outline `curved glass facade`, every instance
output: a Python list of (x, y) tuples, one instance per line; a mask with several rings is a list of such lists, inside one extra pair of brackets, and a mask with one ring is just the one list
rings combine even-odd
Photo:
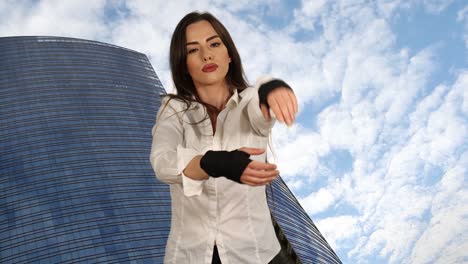
[(167, 186), (157, 183), (148, 161), (151, 138), (151, 130), (159, 104), (159, 94), (165, 92), (145, 54), (102, 43), (76, 39), (48, 37), (13, 37), (0, 39), (0, 263), (127, 263), (131, 261), (157, 263), (162, 262), (170, 221), (170, 204)]
[[(170, 197), (168, 186), (158, 182), (150, 165), (151, 130), (164, 90), (146, 55), (125, 48), (93, 41), (56, 37), (7, 37), (0, 40), (0, 263), (162, 263), (170, 222)], [(275, 181), (271, 203), (273, 213), (303, 263), (339, 263), (338, 259), (282, 181)]]
[(304, 264), (339, 264), (341, 261), (322, 235), (285, 183), (279, 176), (267, 190), (268, 203), (273, 216), (280, 227), (286, 238), (297, 255), (300, 261)]

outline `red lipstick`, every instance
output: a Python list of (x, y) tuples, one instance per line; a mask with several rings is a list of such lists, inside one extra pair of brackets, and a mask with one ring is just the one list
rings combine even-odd
[(218, 65), (213, 63), (209, 63), (211, 64), (207, 64), (203, 66), (202, 71), (205, 72), (211, 72), (215, 71), (218, 67)]

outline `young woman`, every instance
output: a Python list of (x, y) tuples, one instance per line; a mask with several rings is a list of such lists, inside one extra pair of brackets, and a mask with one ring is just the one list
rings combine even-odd
[[(226, 264), (251, 263), (268, 264), (281, 250), (274, 231), (265, 193), (265, 186), (274, 180), (279, 173), (274, 164), (265, 163), (265, 152), (270, 131), (276, 119), (289, 125), (294, 122), (297, 106), (296, 97), (287, 84), (280, 80), (263, 80), (255, 87), (249, 87), (244, 77), (241, 60), (229, 33), (221, 23), (210, 14), (193, 12), (185, 16), (178, 24), (173, 34), (170, 49), (170, 63), (177, 94), (165, 96), (152, 131), (153, 140), (150, 160), (156, 175), (160, 180), (170, 185), (172, 204), (172, 219), (170, 233), (166, 248), (165, 263), (221, 263)], [(270, 110), (275, 114), (270, 116)]]

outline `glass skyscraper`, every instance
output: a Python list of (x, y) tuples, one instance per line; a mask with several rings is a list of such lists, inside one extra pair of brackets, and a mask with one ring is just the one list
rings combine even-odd
[[(151, 145), (151, 131), (160, 102), (160, 95), (165, 92), (147, 57), (143, 54), (117, 46), (93, 41), (58, 37), (7, 37), (0, 40), (0, 263), (162, 263), (170, 224), (170, 196), (168, 186), (157, 181), (149, 162), (149, 153)], [(338, 258), (280, 178), (273, 184), (269, 194), (270, 207), (279, 226), (302, 263), (340, 263)]]

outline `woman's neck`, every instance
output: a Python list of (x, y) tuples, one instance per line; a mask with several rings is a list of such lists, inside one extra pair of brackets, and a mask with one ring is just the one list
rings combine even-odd
[(228, 100), (231, 95), (228, 87), (226, 83), (223, 83), (223, 84), (199, 86), (196, 86), (197, 92), (201, 100), (204, 102), (214, 106), (218, 109), (223, 109)]

